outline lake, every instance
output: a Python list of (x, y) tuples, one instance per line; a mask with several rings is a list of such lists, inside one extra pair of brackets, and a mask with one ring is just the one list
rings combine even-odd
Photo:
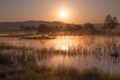
[(36, 56), (36, 63), (39, 65), (43, 65), (43, 64), (48, 66), (54, 68), (61, 66), (70, 67), (76, 68), (82, 70), (88, 68), (97, 68), (106, 72), (111, 73), (120, 73), (120, 37), (116, 37), (110, 36), (112, 37), (104, 36), (105, 37), (101, 36), (58, 36), (54, 39), (43, 39), (37, 40), (29, 39), (23, 39), (7, 37), (0, 37), (0, 42), (3, 42), (8, 43), (15, 46), (19, 46), (24, 47), (22, 46), (30, 47), (36, 49), (40, 49), (40, 50), (45, 48), (49, 50), (47, 51), (50, 53), (52, 53), (48, 51), (52, 49), (61, 51), (62, 54), (59, 54), (56, 52), (57, 53), (49, 56), (49, 54), (46, 58), (40, 59)]

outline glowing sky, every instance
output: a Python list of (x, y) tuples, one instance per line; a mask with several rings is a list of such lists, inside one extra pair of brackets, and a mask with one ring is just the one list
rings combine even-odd
[[(104, 18), (107, 14), (112, 14), (110, 15), (117, 16), (119, 20), (120, 18), (120, 0), (0, 0), (0, 22), (9, 21), (20, 21), (33, 20), (38, 21), (42, 20), (47, 21), (64, 21), (70, 23), (84, 23), (88, 22), (95, 23), (99, 23), (103, 22)], [(69, 15), (67, 19), (61, 20), (59, 17), (59, 11), (63, 9), (66, 9)]]

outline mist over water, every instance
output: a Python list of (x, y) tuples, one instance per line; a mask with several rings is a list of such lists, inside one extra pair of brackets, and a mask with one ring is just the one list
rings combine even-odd
[[(30, 47), (34, 49), (40, 49), (38, 50), (46, 49), (46, 50), (48, 54), (45, 58), (41, 59), (39, 58), (39, 52), (38, 54), (34, 53), (32, 54), (36, 54), (36, 63), (40, 65), (46, 65), (53, 68), (56, 68), (60, 66), (71, 67), (76, 68), (81, 70), (91, 68), (97, 68), (106, 72), (113, 73), (119, 73), (120, 71), (120, 58), (119, 56), (115, 57), (114, 54), (117, 54), (113, 52), (115, 52), (115, 49), (119, 55), (120, 51), (120, 41), (119, 37), (108, 37), (88, 36), (58, 36), (54, 39), (50, 39), (46, 40), (47, 39), (38, 40), (34, 40), (30, 39), (30, 40), (25, 39), (11, 38), (0, 38), (0, 42), (3, 42), (8, 43), (12, 45), (21, 47), (25, 46), (26, 47)], [(57, 50), (60, 52), (55, 52), (53, 51)], [(40, 54), (44, 54), (45, 53), (40, 53)]]

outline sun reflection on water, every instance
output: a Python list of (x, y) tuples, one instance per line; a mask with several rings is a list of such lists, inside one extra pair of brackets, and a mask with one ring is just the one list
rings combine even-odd
[(68, 47), (64, 45), (61, 45), (61, 50), (65, 50), (63, 51), (68, 50)]
[(69, 37), (63, 37), (57, 40), (57, 42), (58, 43), (57, 46), (59, 46), (60, 49), (65, 51), (69, 49), (74, 43), (74, 41), (73, 40), (68, 38)]

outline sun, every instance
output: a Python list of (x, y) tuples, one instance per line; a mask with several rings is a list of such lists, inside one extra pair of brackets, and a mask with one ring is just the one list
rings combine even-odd
[(64, 18), (64, 19), (68, 17), (68, 11), (64, 9), (62, 10), (61, 10), (59, 14), (60, 16), (60, 18)]

